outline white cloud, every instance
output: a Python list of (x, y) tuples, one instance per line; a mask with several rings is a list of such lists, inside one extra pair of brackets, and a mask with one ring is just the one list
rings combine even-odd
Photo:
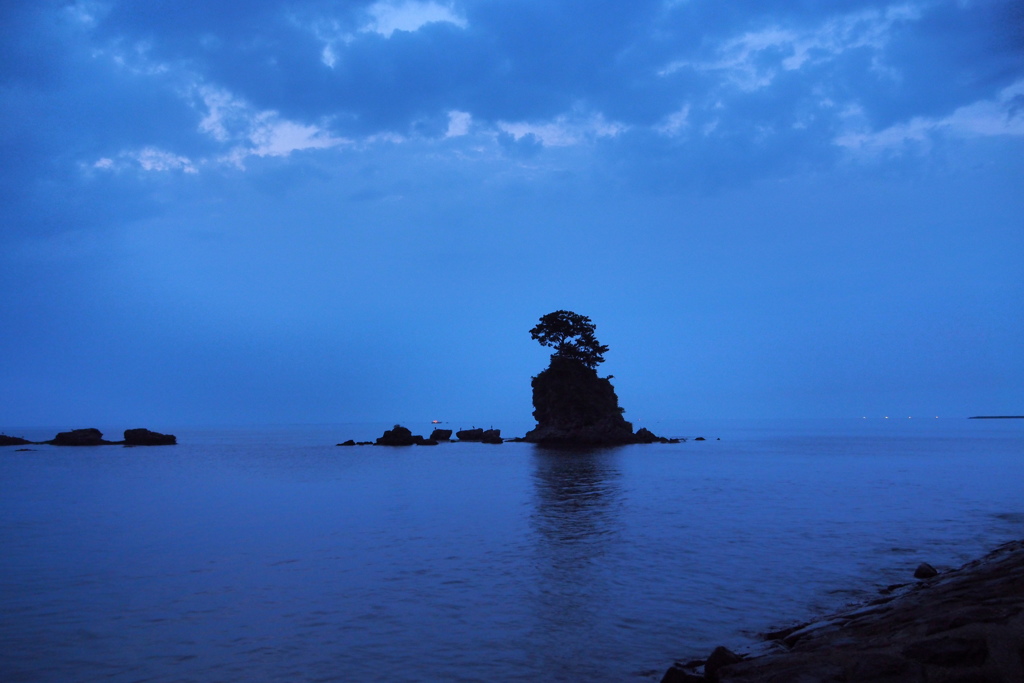
[(689, 120), (690, 106), (689, 103), (680, 109), (664, 117), (654, 128), (656, 132), (669, 137), (675, 137), (681, 134), (690, 124)]
[(445, 137), (447, 138), (463, 136), (469, 133), (472, 122), (472, 115), (467, 112), (453, 110), (448, 112), (449, 122)]
[[(918, 19), (921, 12), (911, 4), (892, 5), (884, 10), (871, 10), (855, 13), (832, 19), (810, 30), (800, 30), (775, 26), (749, 32), (727, 41), (718, 47), (716, 58), (706, 61), (676, 60), (667, 65), (658, 72), (663, 77), (687, 68), (703, 72), (717, 72), (723, 74), (731, 85), (742, 90), (751, 91), (769, 86), (781, 72), (799, 70), (805, 66), (829, 61), (850, 50), (864, 48), (880, 51), (888, 42), (893, 25)], [(876, 58), (876, 69), (885, 70)]]
[(529, 135), (535, 136), (544, 146), (551, 147), (573, 146), (595, 138), (617, 136), (627, 129), (626, 125), (616, 122), (608, 122), (601, 113), (584, 118), (564, 115), (546, 123), (511, 122), (499, 121), (497, 125), (498, 129), (513, 136), (517, 140)]
[(947, 116), (939, 118), (916, 117), (906, 122), (897, 124), (879, 131), (870, 131), (862, 124), (860, 111), (854, 107), (846, 117), (856, 122), (849, 129), (834, 140), (836, 145), (858, 153), (871, 155), (889, 151), (899, 151), (916, 144), (927, 147), (934, 136), (944, 134), (963, 138), (1001, 136), (1024, 136), (1024, 112), (1019, 104), (1024, 97), (1024, 79), (1001, 91), (995, 99), (980, 101), (958, 108)]
[(206, 112), (199, 124), (199, 130), (219, 141), (235, 145), (223, 159), (241, 167), (248, 156), (286, 156), (295, 151), (310, 149), (324, 149), (351, 142), (344, 138), (335, 137), (319, 126), (299, 123), (284, 118), (274, 110), (256, 110), (243, 100), (224, 90), (210, 87), (202, 87), (197, 90)]
[(310, 149), (324, 149), (348, 142), (346, 139), (334, 137), (317, 126), (304, 125), (279, 118), (275, 112), (264, 112), (255, 119), (249, 138), (252, 143), (251, 154), (259, 156), (286, 156), (294, 151)]
[(187, 157), (154, 147), (149, 146), (141, 149), (121, 152), (116, 158), (103, 157), (91, 165), (95, 169), (114, 172), (134, 167), (145, 171), (154, 172), (180, 171), (188, 174), (198, 173), (198, 169), (194, 162)]
[[(284, 157), (296, 151), (328, 148), (351, 143), (348, 139), (334, 136), (320, 126), (290, 121), (273, 110), (258, 110), (226, 90), (205, 86), (194, 90), (205, 112), (198, 125), (198, 130), (226, 146), (228, 151), (211, 161), (231, 164), (243, 169), (245, 160), (250, 157)], [(114, 158), (104, 157), (93, 163), (92, 168), (101, 170), (116, 171), (132, 166), (154, 172), (178, 170), (188, 173), (197, 173), (200, 166), (211, 163), (209, 159), (195, 161), (187, 157), (153, 147), (148, 146), (137, 150), (122, 152)]]
[(467, 28), (467, 21), (455, 13), (450, 7), (433, 2), (418, 2), (408, 0), (404, 2), (378, 2), (367, 10), (373, 19), (361, 29), (362, 32), (375, 32), (389, 39), (395, 31), (413, 32), (428, 24), (441, 22), (454, 24), (460, 28)]

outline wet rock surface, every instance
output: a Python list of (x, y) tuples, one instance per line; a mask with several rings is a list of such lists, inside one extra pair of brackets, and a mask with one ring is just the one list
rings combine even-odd
[[(896, 593), (821, 620), (766, 635), (778, 652), (723, 665), (705, 679), (729, 683), (787, 683), (793, 681), (834, 681), (876, 683), (940, 683), (965, 682), (1019, 683), (1024, 680), (1024, 540), (1003, 545), (986, 556), (953, 571), (942, 573)], [(664, 681), (691, 680), (700, 670), (677, 665), (667, 672)]]

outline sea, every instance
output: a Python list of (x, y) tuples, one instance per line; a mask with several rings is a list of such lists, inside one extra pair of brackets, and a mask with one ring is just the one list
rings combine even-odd
[[(145, 448), (31, 446), (29, 451), (0, 447), (0, 682), (521, 681), (658, 681), (673, 661), (704, 657), (718, 644), (740, 652), (758, 645), (758, 634), (875, 597), (882, 586), (910, 582), (919, 562), (952, 569), (1006, 541), (1024, 538), (1024, 420), (975, 420), (927, 417), (831, 420), (669, 420), (644, 424), (656, 433), (687, 438), (685, 442), (560, 451), (523, 443), (446, 443), (433, 447), (337, 447), (345, 439), (373, 440), (391, 423), (201, 429), (143, 425), (178, 435), (179, 446)], [(505, 436), (522, 435), (530, 425), (448, 424), (445, 428), (500, 427)], [(4, 431), (42, 440), (72, 426)], [(415, 433), (429, 434), (433, 425), (409, 423)], [(128, 425), (103, 429), (113, 439)]]

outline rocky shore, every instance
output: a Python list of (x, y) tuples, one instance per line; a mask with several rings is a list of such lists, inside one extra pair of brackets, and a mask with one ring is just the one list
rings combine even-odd
[[(741, 656), (719, 647), (705, 660), (675, 665), (666, 672), (661, 683), (695, 683), (699, 681), (718, 681), (722, 683), (858, 682), (871, 683), (1021, 683), (1024, 679), (1024, 540), (1002, 545), (984, 557), (953, 571), (937, 574), (913, 584), (887, 587), (880, 598), (822, 619), (765, 635), (769, 651), (758, 656)], [(932, 574), (923, 565), (917, 575)]]

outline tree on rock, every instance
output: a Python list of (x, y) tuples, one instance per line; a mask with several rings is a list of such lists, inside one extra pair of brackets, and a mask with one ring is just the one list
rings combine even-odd
[(570, 311), (560, 310), (542, 316), (538, 324), (530, 331), (531, 337), (543, 345), (556, 349), (552, 357), (557, 357), (575, 360), (592, 369), (604, 361), (603, 354), (608, 351), (608, 347), (599, 343), (594, 335), (595, 326), (588, 317)]
[(524, 440), (537, 443), (576, 445), (635, 443), (631, 424), (625, 420), (613, 387), (608, 378), (599, 377), (595, 369), (609, 348), (599, 343), (594, 335), (595, 326), (588, 317), (562, 310), (542, 316), (538, 325), (530, 331), (532, 338), (556, 350), (551, 357), (549, 367), (532, 379), (534, 414), (538, 426), (525, 435)]

